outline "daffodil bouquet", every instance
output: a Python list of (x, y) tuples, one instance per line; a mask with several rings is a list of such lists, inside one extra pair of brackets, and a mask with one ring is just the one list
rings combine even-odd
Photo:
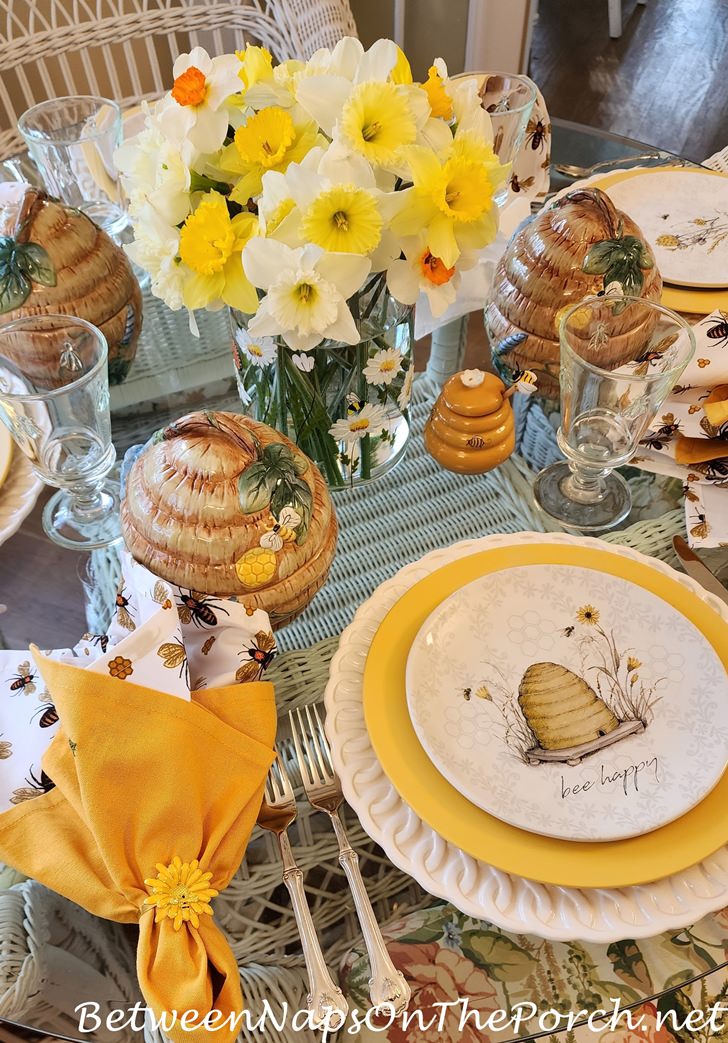
[(343, 472), (367, 478), (398, 440), (393, 414), (406, 413), (411, 384), (409, 311), (424, 292), (436, 317), (456, 300), (462, 271), (472, 266), (497, 232), (497, 209), (492, 198), (508, 173), (494, 154), (489, 115), (482, 109), (474, 81), (452, 81), (442, 60), (435, 61), (424, 83), (415, 83), (405, 55), (392, 41), (380, 40), (366, 51), (354, 38), (345, 38), (332, 50), (318, 50), (307, 63), (291, 59), (275, 66), (267, 50), (249, 45), (244, 52), (212, 58), (200, 47), (176, 59), (172, 91), (147, 110), (145, 128), (116, 152), (136, 233), (128, 253), (150, 274), (152, 290), (173, 309), (194, 309), (231, 307), (237, 325), (235, 351), (244, 399), (252, 396), (257, 415), (290, 434), (324, 467), (331, 484), (340, 484)]

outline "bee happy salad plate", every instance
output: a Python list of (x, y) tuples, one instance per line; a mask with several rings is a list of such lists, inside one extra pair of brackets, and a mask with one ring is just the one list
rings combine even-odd
[(408, 708), (417, 737), (436, 768), (458, 791), (483, 810), (519, 828), (566, 840), (605, 842), (629, 838), (654, 830), (684, 815), (708, 794), (723, 775), (728, 757), (728, 679), (720, 657), (701, 630), (676, 607), (624, 575), (610, 575), (578, 564), (532, 563), (518, 566), (481, 575), (446, 598), (430, 615), (415, 638), (407, 660), (406, 681)]

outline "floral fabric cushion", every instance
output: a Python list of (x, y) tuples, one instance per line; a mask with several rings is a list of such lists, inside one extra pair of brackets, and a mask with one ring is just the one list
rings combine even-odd
[[(418, 1012), (406, 1027), (399, 1018), (388, 1027), (382, 1022), (370, 1037), (395, 1043), (500, 1043), (544, 1032), (570, 1043), (681, 1043), (689, 1039), (728, 1038), (728, 909), (707, 917), (694, 926), (639, 941), (627, 940), (608, 945), (549, 941), (533, 936), (509, 934), (485, 922), (472, 919), (448, 904), (439, 903), (386, 924), (383, 931), (391, 957), (410, 983), (413, 992), (409, 1013)], [(364, 1011), (370, 1006), (368, 995), (369, 965), (364, 947), (349, 950), (340, 967), (341, 983), (352, 1005)], [(594, 1018), (592, 1026), (575, 1021), (570, 1030), (565, 1016), (582, 1011), (580, 1022), (599, 1009), (608, 1011), (607, 1019)], [(707, 1023), (701, 1031), (699, 1014), (693, 1014), (693, 1033), (683, 1026), (691, 1011), (705, 1012)], [(481, 1027), (497, 1010), (507, 1012), (479, 1030), (475, 1014), (479, 1014)], [(709, 1013), (715, 1003), (725, 1004), (725, 1013), (716, 1012), (711, 1028)], [(463, 1024), (462, 1015), (465, 999), (470, 1015)], [(618, 1000), (620, 1016), (610, 1024)], [(560, 1023), (549, 1010), (565, 1015)], [(521, 1011), (520, 1022), (512, 1020)]]

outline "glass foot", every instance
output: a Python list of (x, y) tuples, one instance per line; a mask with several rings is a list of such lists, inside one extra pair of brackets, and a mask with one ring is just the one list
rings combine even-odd
[(68, 491), (60, 490), (49, 500), (44, 509), (42, 518), (44, 531), (52, 541), (65, 548), (80, 551), (89, 551), (113, 545), (122, 540), (120, 524), (120, 488), (118, 482), (107, 480), (98, 490), (98, 499), (91, 505), (86, 504), (80, 505)]
[(548, 466), (537, 475), (534, 485), (534, 497), (540, 508), (564, 527), (586, 532), (595, 532), (615, 527), (627, 517), (631, 508), (631, 495), (628, 485), (618, 473), (612, 472), (605, 478), (603, 494), (598, 500), (590, 502), (577, 501), (569, 496), (568, 486), (572, 473), (566, 461)]

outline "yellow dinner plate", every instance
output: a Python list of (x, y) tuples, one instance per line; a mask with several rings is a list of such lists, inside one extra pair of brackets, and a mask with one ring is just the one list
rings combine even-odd
[(9, 472), (10, 466), (12, 460), (13, 446), (12, 438), (8, 430), (3, 423), (0, 422), (0, 487), (2, 486)]
[(572, 565), (623, 578), (655, 594), (684, 615), (707, 639), (728, 672), (728, 625), (713, 609), (678, 581), (649, 566), (608, 551), (543, 542), (535, 545), (511, 546), (468, 555), (445, 566), (414, 585), (397, 602), (381, 623), (371, 645), (364, 670), (363, 701), (366, 723), (372, 745), (384, 771), (404, 801), (438, 834), (475, 858), (510, 873), (551, 884), (574, 887), (621, 887), (650, 882), (697, 864), (728, 841), (728, 771), (700, 804), (678, 819), (645, 835), (607, 843), (566, 841), (527, 832), (495, 818), (469, 802), (437, 770), (418, 741), (408, 713), (405, 686), (406, 661), (413, 641), (425, 619), (445, 598), (468, 583), (488, 573), (525, 565)]
[[(665, 306), (681, 313), (692, 313), (706, 315), (717, 309), (728, 310), (728, 289), (696, 289), (672, 285), (664, 283), (660, 302)], [(662, 172), (677, 170), (725, 177), (726, 175), (718, 171), (712, 171), (702, 167), (665, 166), (667, 167), (645, 167), (620, 171), (590, 179), (589, 186), (608, 191), (609, 186), (637, 177), (657, 171)], [(630, 214), (635, 221), (639, 226), (639, 216)]]

